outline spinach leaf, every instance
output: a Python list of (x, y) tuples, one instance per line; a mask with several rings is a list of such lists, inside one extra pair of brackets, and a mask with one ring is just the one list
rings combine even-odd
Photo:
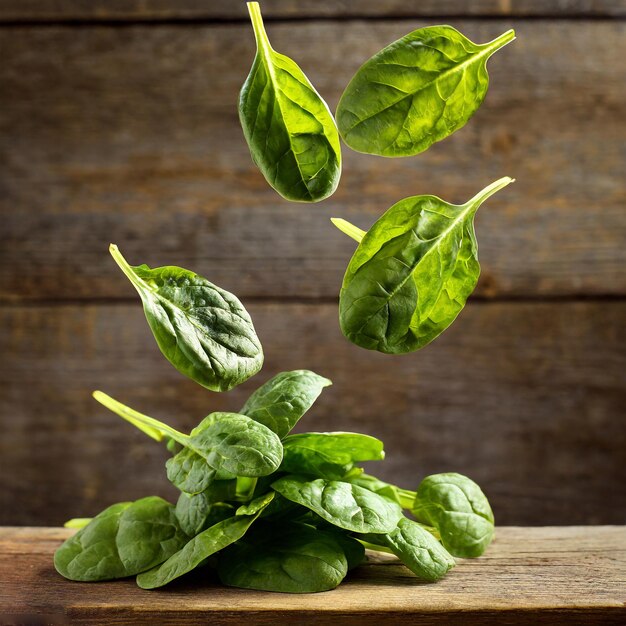
[(480, 556), (491, 542), (495, 534), (493, 513), (486, 497), (478, 485), (470, 479), (457, 473), (445, 473), (428, 476), (423, 480), (418, 488), (412, 511), (417, 520), (433, 526), (438, 529), (444, 547), (454, 556), (469, 558)]
[(266, 426), (281, 438), (285, 437), (316, 400), (324, 388), (331, 385), (331, 381), (309, 370), (296, 370), (279, 373), (264, 384), (249, 397), (240, 412), (245, 415)]
[(206, 491), (216, 478), (216, 470), (208, 465), (207, 461), (195, 451), (190, 448), (184, 448), (174, 456), (166, 461), (166, 466), (167, 478), (181, 491), (190, 495), (199, 494)]
[(341, 157), (339, 135), (330, 110), (297, 64), (289, 58), (273, 50), (265, 31), (258, 3), (249, 1), (248, 5), (257, 44), (257, 51), (250, 73), (243, 86), (239, 98), (239, 115), (244, 134), (254, 161), (269, 184), (288, 201), (317, 202), (331, 195), (337, 187), (341, 171)]
[(188, 539), (179, 526), (172, 505), (157, 497), (147, 497), (132, 503), (126, 502), (113, 505), (104, 510), (87, 525), (63, 543), (55, 553), (54, 562), (56, 570), (66, 578), (79, 581), (93, 581), (108, 580), (130, 576), (152, 567), (165, 560), (180, 548)]
[(164, 586), (173, 580), (193, 570), (208, 558), (241, 538), (261, 513), (262, 508), (253, 515), (236, 515), (223, 520), (201, 532), (163, 563), (137, 576), (137, 584), (143, 589), (152, 589)]
[(181, 493), (177, 502), (175, 510), (177, 518), (181, 527), (187, 535), (192, 537), (209, 527), (233, 515), (235, 511), (233, 506), (224, 502), (212, 502), (211, 494), (206, 491), (201, 493), (190, 495), (185, 493)]
[(324, 591), (335, 588), (344, 578), (348, 570), (348, 564), (342, 545), (334, 534), (318, 530), (307, 525), (292, 522), (269, 529), (265, 528), (258, 532), (252, 531), (243, 541), (236, 544), (219, 556), (218, 573), (222, 582), (227, 585), (242, 588), (279, 592), (298, 593), (308, 593)]
[(514, 30), (509, 30), (490, 43), (476, 45), (451, 26), (433, 26), (416, 30), (386, 47), (371, 58), (357, 71), (342, 95), (336, 113), (339, 131), (346, 144), (356, 151), (390, 157), (415, 155), (464, 126), (483, 102), (489, 85), (486, 63), (492, 54), (515, 38)]
[(491, 184), (462, 206), (450, 204), (434, 196), (415, 196), (401, 200), (383, 214), (362, 239), (349, 264), (341, 288), (339, 314), (342, 333), (357, 346), (392, 354), (412, 352), (425, 346), (445, 330), (459, 314), (476, 285), (480, 271), (473, 221), (476, 211), (487, 198), (513, 181), (505, 176)]
[(380, 460), (384, 458), (383, 443), (374, 437), (356, 433), (333, 432), (329, 433), (304, 433), (287, 436), (283, 441), (284, 454), (281, 470), (291, 473), (311, 474), (318, 477), (334, 480), (342, 479), (351, 468), (354, 462)]
[(406, 518), (402, 518), (394, 531), (385, 535), (367, 535), (363, 537), (366, 541), (387, 547), (418, 577), (430, 582), (434, 582), (444, 576), (456, 564), (453, 558), (433, 536), (419, 524)]
[(311, 510), (331, 524), (354, 532), (365, 533), (387, 533), (393, 530), (402, 516), (400, 506), (366, 489), (346, 482), (321, 479), (309, 480), (306, 476), (290, 475), (281, 478), (272, 484), (272, 488), (286, 498)]
[(260, 370), (263, 362), (262, 348), (249, 315), (239, 300), (232, 294), (214, 285), (204, 278), (183, 268), (169, 266), (152, 269), (145, 265), (131, 267), (125, 260), (115, 245), (111, 244), (110, 251), (116, 262), (140, 295), (148, 323), (163, 354), (177, 370), (208, 389), (215, 391), (226, 391), (243, 382)]

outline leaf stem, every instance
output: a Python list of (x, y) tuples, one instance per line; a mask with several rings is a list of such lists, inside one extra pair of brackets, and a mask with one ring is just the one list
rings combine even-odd
[(111, 243), (109, 247), (109, 251), (114, 260), (136, 289), (140, 295), (142, 295), (142, 291), (150, 288), (144, 281), (139, 278), (125, 259), (115, 244)]
[(360, 243), (367, 231), (361, 229), (355, 226), (346, 220), (341, 218), (330, 218), (332, 223), (342, 232), (350, 237), (359, 243)]
[(377, 545), (361, 539), (356, 538), (365, 548), (373, 551), (382, 552), (390, 554), (395, 554), (392, 550), (384, 546)]
[(512, 41), (516, 38), (514, 29), (510, 29), (490, 42), (484, 44), (484, 48), (490, 50), (490, 55), (492, 54)]
[(188, 446), (189, 436), (174, 429), (166, 424), (155, 419), (140, 413), (124, 405), (101, 391), (94, 391), (92, 395), (101, 404), (135, 426), (157, 441), (161, 441), (165, 434), (184, 446)]
[(411, 510), (413, 506), (416, 496), (416, 492), (396, 487), (398, 496), (399, 497), (402, 508), (407, 510)]
[(265, 29), (260, 9), (260, 6), (258, 2), (248, 2), (247, 6), (252, 23), (257, 45), (257, 48), (265, 54), (272, 49)]
[(478, 193), (464, 205), (469, 207), (473, 205), (477, 208), (487, 199), (501, 189), (515, 181), (515, 179), (505, 176), (493, 182)]

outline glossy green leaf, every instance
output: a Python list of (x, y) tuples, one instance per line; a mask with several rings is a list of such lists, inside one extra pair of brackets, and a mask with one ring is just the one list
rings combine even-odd
[(464, 126), (483, 102), (489, 85), (486, 63), (492, 54), (515, 38), (514, 31), (509, 30), (493, 41), (482, 45), (474, 44), (451, 26), (433, 26), (419, 29), (394, 42), (369, 59), (356, 73), (342, 95), (337, 110), (337, 121), (340, 133), (347, 145), (360, 152), (391, 157), (415, 155)]
[(213, 502), (209, 491), (204, 492), (191, 495), (185, 493), (181, 493), (177, 502), (175, 510), (177, 518), (181, 527), (186, 534), (192, 537), (209, 527), (235, 514), (235, 510), (233, 506), (224, 502)]
[(363, 538), (374, 544), (380, 544), (388, 548), (414, 573), (421, 579), (431, 582), (441, 579), (456, 564), (453, 558), (439, 542), (426, 530), (420, 524), (403, 517), (395, 530), (386, 535), (367, 535)]
[(480, 556), (491, 542), (495, 533), (493, 513), (486, 497), (478, 485), (470, 479), (457, 473), (445, 473), (428, 476), (424, 479), (418, 488), (412, 511), (417, 520), (433, 526), (439, 530), (444, 547), (454, 556), (469, 558)]
[(199, 494), (205, 491), (216, 478), (217, 471), (209, 465), (206, 460), (191, 448), (184, 448), (174, 456), (166, 461), (167, 478), (181, 491), (190, 495)]
[(321, 479), (309, 480), (306, 476), (288, 475), (273, 483), (272, 488), (286, 498), (311, 510), (331, 524), (354, 532), (365, 533), (387, 533), (393, 531), (402, 516), (401, 508), (396, 504), (366, 489), (346, 482)]
[(204, 278), (192, 272), (179, 267), (169, 266), (152, 269), (145, 265), (131, 267), (122, 256), (116, 246), (112, 244), (109, 248), (114, 259), (140, 295), (148, 323), (163, 354), (177, 370), (210, 390), (225, 391), (243, 382), (259, 371), (263, 363), (263, 351), (249, 315), (239, 300), (232, 294), (214, 285)]
[(130, 576), (150, 568), (165, 560), (180, 548), (188, 539), (179, 526), (173, 506), (158, 497), (147, 497), (132, 503), (128, 502), (112, 505), (95, 517), (90, 523), (64, 542), (55, 553), (54, 562), (56, 570), (65, 577), (76, 581), (93, 581), (108, 580)]
[(161, 587), (175, 579), (191, 571), (201, 564), (208, 558), (241, 538), (260, 514), (261, 510), (252, 515), (236, 515), (228, 518), (208, 528), (193, 538), (181, 549), (160, 565), (139, 575), (136, 580), (140, 588), (149, 589)]
[(362, 239), (347, 268), (340, 295), (339, 315), (342, 332), (350, 341), (361, 347), (393, 354), (412, 352), (425, 346), (445, 330), (459, 314), (476, 285), (480, 271), (473, 221), (475, 213), (485, 200), (513, 181), (507, 177), (494, 182), (462, 206), (450, 204), (434, 196), (416, 196), (407, 198), (395, 204), (382, 215)]
[(244, 134), (254, 161), (268, 182), (281, 196), (292, 201), (317, 202), (331, 195), (337, 187), (341, 172), (341, 157), (339, 135), (330, 110), (300, 68), (289, 58), (273, 50), (264, 28), (258, 3), (248, 3), (257, 44), (257, 51), (250, 73), (243, 86), (239, 98), (239, 115)]
[(324, 388), (331, 385), (331, 381), (309, 370), (296, 370), (279, 373), (264, 384), (249, 397), (240, 412), (245, 415), (266, 426), (281, 438), (285, 437), (316, 400)]
[(383, 444), (380, 440), (364, 434), (340, 432), (329, 433), (304, 433), (287, 436), (283, 441), (284, 454), (281, 470), (290, 473), (310, 474), (319, 477), (334, 480), (342, 479), (351, 468), (354, 462), (383, 460), (384, 456)]
[(220, 555), (218, 570), (221, 581), (227, 585), (242, 588), (279, 592), (298, 593), (308, 593), (324, 591), (335, 588), (344, 578), (348, 570), (348, 563), (341, 544), (334, 534), (318, 530), (304, 524), (288, 523), (272, 529), (264, 529), (260, 532), (253, 531), (240, 542)]

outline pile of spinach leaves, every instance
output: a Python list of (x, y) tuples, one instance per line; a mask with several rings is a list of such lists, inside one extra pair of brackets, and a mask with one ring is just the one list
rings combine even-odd
[[(494, 517), (486, 497), (477, 484), (456, 472), (426, 476), (412, 492), (365, 473), (361, 463), (384, 460), (383, 442), (369, 435), (345, 432), (290, 432), (331, 381), (310, 370), (282, 371), (257, 389), (237, 412), (212, 412), (187, 434), (133, 409), (98, 390), (93, 398), (168, 449), (166, 477), (181, 492), (175, 505), (155, 496), (111, 505), (95, 517), (70, 520), (66, 525), (78, 531), (55, 552), (54, 567), (66, 578), (79, 581), (101, 581), (134, 576), (142, 589), (159, 588), (194, 570), (213, 571), (224, 584), (242, 588), (299, 593), (333, 590), (351, 570), (365, 560), (365, 548), (395, 554), (417, 577), (433, 583), (455, 566), (455, 557), (479, 557), (494, 538)], [(341, 169), (340, 137), (353, 150), (388, 157), (413, 156), (462, 127), (481, 105), (488, 87), (487, 59), (515, 37), (510, 30), (488, 44), (477, 45), (449, 26), (426, 27), (410, 33), (379, 52), (360, 68), (341, 97), (335, 118), (296, 62), (272, 49), (256, 2), (248, 3), (257, 43), (257, 55), (239, 98), (240, 119), (253, 159), (271, 186), (288, 201), (316, 202), (330, 196), (338, 185)], [(476, 285), (480, 271), (473, 219), (480, 204), (513, 180), (503, 176), (461, 206), (427, 194), (399, 200), (366, 232), (342, 219), (333, 219), (336, 226), (359, 243), (346, 272), (340, 295), (340, 324), (345, 337), (359, 346), (391, 354), (415, 351), (429, 343), (453, 322)], [(189, 270), (173, 267), (130, 266), (114, 244), (110, 253), (140, 295), (149, 326), (162, 353), (177, 370), (211, 391), (227, 391), (257, 373), (263, 365), (263, 351), (250, 316), (237, 297)]]

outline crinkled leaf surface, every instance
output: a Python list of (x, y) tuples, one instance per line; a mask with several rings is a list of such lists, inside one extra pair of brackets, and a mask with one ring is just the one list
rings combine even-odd
[(207, 461), (193, 450), (189, 448), (184, 448), (173, 457), (167, 460), (166, 464), (167, 478), (181, 491), (192, 495), (199, 494), (207, 489), (215, 479), (216, 475), (216, 470), (208, 465)]
[(434, 196), (413, 196), (400, 201), (387, 210), (363, 237), (348, 266), (340, 294), (339, 318), (343, 334), (356, 345), (386, 353), (406, 353), (422, 348), (444, 331), (456, 318), (476, 285), (480, 271), (473, 221), (476, 211), (487, 198), (513, 181), (505, 177), (491, 184), (464, 205), (452, 205)]
[(287, 436), (283, 441), (284, 454), (281, 470), (287, 472), (309, 474), (322, 478), (335, 479), (343, 478), (355, 462), (380, 460), (384, 458), (383, 442), (373, 437), (358, 433), (336, 432), (329, 433), (304, 433)]
[(369, 59), (356, 73), (342, 95), (337, 110), (337, 122), (341, 136), (349, 147), (357, 151), (389, 157), (408, 156), (422, 152), (435, 142), (443, 139), (465, 125), (483, 102), (489, 83), (486, 62), (493, 53), (514, 39), (514, 31), (508, 31), (490, 43), (478, 45), (450, 26), (432, 26), (417, 30), (394, 42)]
[(163, 586), (175, 579), (193, 570), (207, 558), (223, 549), (241, 538), (260, 514), (262, 508), (253, 515), (236, 515), (228, 518), (208, 528), (193, 538), (181, 549), (160, 565), (139, 575), (136, 583), (143, 589), (151, 589)]
[(348, 570), (348, 563), (341, 543), (334, 534), (318, 530), (305, 524), (287, 523), (272, 529), (264, 529), (260, 532), (252, 532), (241, 542), (233, 546), (220, 555), (218, 570), (221, 581), (226, 585), (243, 588), (277, 592), (300, 593), (309, 593), (329, 590), (335, 588), (344, 578)]
[(369, 542), (388, 547), (416, 575), (426, 581), (433, 582), (443, 577), (449, 570), (455, 566), (455, 562), (453, 558), (439, 542), (430, 533), (417, 523), (407, 518), (402, 518), (395, 530), (386, 535), (367, 535), (362, 537)]
[(54, 555), (54, 563), (58, 572), (67, 578), (79, 581), (95, 581), (108, 580), (130, 576), (150, 568), (165, 560), (182, 546), (188, 539), (181, 529), (176, 518), (173, 506), (158, 497), (147, 497), (132, 503), (128, 502), (112, 505), (95, 517), (89, 524), (63, 543)]
[(418, 488), (412, 511), (417, 520), (433, 526), (439, 530), (444, 547), (455, 556), (469, 558), (480, 556), (491, 542), (495, 533), (493, 513), (486, 497), (478, 485), (470, 479), (457, 473), (445, 473), (428, 476), (423, 480)]
[(271, 487), (286, 498), (308, 508), (333, 525), (355, 532), (364, 533), (388, 533), (395, 529), (402, 515), (400, 506), (366, 489), (346, 482), (321, 479), (309, 480), (306, 476), (288, 475), (273, 483)]
[(317, 202), (331, 195), (337, 187), (341, 172), (341, 157), (339, 135), (330, 110), (302, 71), (294, 61), (272, 49), (263, 25), (258, 3), (248, 3), (257, 43), (257, 52), (250, 73), (243, 86), (239, 98), (239, 115), (244, 134), (254, 161), (268, 182), (282, 196), (290, 201)]
[(253, 393), (239, 412), (266, 426), (274, 432), (281, 438), (285, 437), (316, 400), (324, 388), (332, 384), (331, 381), (309, 370), (297, 370), (278, 373)]
[(162, 353), (178, 371), (212, 391), (226, 391), (243, 382), (259, 371), (263, 363), (262, 348), (249, 315), (236, 296), (214, 285), (204, 278), (183, 268), (169, 266), (152, 269), (145, 265), (130, 267), (115, 246), (111, 245), (111, 254), (141, 296), (147, 320)]

